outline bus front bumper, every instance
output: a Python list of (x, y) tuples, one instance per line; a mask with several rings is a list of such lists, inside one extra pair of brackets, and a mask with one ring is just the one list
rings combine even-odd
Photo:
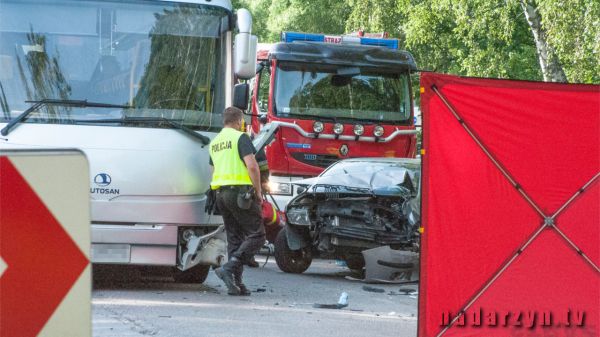
[[(219, 265), (225, 260), (226, 252), (226, 238), (223, 226), (204, 234), (196, 234), (189, 236), (187, 240), (183, 240), (179, 232), (182, 228), (176, 225), (152, 224), (118, 224), (96, 223), (91, 226), (92, 237), (91, 258), (92, 263), (105, 264), (159, 265), (164, 266), (176, 266), (181, 270), (187, 270), (198, 264), (213, 265)], [(189, 229), (193, 227), (184, 226)]]

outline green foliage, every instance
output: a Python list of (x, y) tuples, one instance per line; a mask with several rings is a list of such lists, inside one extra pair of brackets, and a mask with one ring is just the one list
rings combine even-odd
[[(508, 4), (502, 0), (455, 0), (417, 1), (400, 1), (383, 15), (373, 16), (370, 11), (362, 9), (352, 14), (348, 23), (348, 28), (363, 27), (370, 22), (375, 22), (375, 30), (384, 30), (392, 32), (400, 36), (405, 48), (414, 54), (421, 69), (472, 76), (529, 79), (541, 79), (541, 74), (538, 68), (535, 47), (526, 22), (519, 18), (521, 9), (516, 2)], [(373, 0), (351, 0), (355, 3), (370, 3), (374, 5)], [(387, 17), (391, 15), (398, 19), (394, 21)]]
[(278, 42), (282, 31), (293, 31), (336, 34), (340, 34), (345, 33), (345, 22), (351, 10), (344, 1), (336, 0), (238, 0), (234, 2), (234, 6), (237, 4), (250, 10), (253, 14), (254, 32), (259, 38), (259, 42)]
[[(254, 15), (254, 30), (262, 42), (278, 42), (280, 32), (287, 30), (335, 34), (356, 31), (362, 29), (369, 32), (389, 32), (391, 36), (399, 38), (402, 46), (414, 55), (421, 69), (462, 75), (532, 80), (543, 80), (532, 33), (524, 16), (519, 0), (309, 0), (238, 0), (233, 3), (247, 7)], [(600, 0), (536, 0), (538, 11), (542, 18), (542, 26), (547, 35), (547, 41), (558, 57), (570, 82), (600, 83)]]
[(600, 83), (600, 1), (596, 0), (538, 0), (538, 9), (542, 17), (542, 25), (548, 36), (548, 42), (555, 50), (570, 82), (591, 83)]

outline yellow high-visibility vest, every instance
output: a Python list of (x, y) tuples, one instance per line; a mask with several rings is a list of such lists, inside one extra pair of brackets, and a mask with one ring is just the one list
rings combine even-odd
[(243, 133), (232, 128), (223, 128), (221, 132), (210, 142), (210, 155), (214, 168), (211, 184), (211, 189), (215, 190), (222, 186), (239, 185), (253, 185), (244, 162), (239, 156), (238, 147), (238, 142)]

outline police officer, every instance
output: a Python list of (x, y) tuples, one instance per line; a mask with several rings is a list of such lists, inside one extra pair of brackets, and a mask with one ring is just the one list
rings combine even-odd
[(234, 107), (227, 107), (223, 113), (224, 129), (210, 142), (210, 164), (214, 167), (211, 188), (217, 191), (217, 206), (222, 215), (227, 236), (229, 261), (221, 267), (216, 269), (215, 273), (226, 284), (229, 295), (251, 295), (242, 280), (243, 265), (258, 252), (265, 242), (265, 230), (262, 222), (261, 207), (262, 198), (259, 167), (254, 155), (255, 149), (248, 135), (240, 131), (242, 124), (242, 111)]

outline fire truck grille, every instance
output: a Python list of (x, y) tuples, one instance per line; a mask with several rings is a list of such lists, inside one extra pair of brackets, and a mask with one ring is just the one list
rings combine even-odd
[(332, 155), (310, 154), (309, 153), (295, 152), (290, 155), (295, 159), (303, 163), (314, 166), (325, 168), (329, 166), (339, 160), (338, 156)]

